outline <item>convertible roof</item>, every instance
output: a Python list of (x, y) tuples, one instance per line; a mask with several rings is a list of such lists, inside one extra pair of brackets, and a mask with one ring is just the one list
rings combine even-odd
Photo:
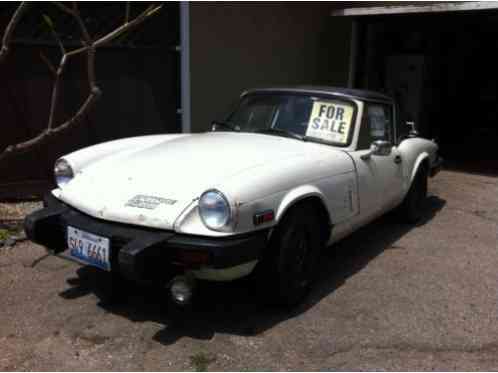
[(344, 96), (349, 98), (353, 98), (370, 101), (394, 102), (392, 98), (384, 94), (372, 91), (356, 89), (324, 86), (296, 86), (292, 87), (273, 87), (253, 89), (244, 92), (242, 96), (249, 94), (258, 93), (283, 92), (288, 93), (297, 93), (322, 94), (328, 94), (338, 96)]

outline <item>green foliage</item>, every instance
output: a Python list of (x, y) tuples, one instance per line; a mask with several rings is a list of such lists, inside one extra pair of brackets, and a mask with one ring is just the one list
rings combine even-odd
[(4, 229), (0, 229), (0, 240), (5, 240), (10, 237), (10, 232), (8, 230)]
[(208, 365), (216, 360), (216, 358), (207, 354), (203, 352), (199, 352), (195, 354), (191, 356), (190, 355), (191, 364), (196, 371), (199, 372), (203, 372), (207, 371)]
[(54, 24), (52, 20), (48, 15), (44, 14), (43, 13), (43, 18), (45, 22), (50, 28), (50, 29), (54, 30)]

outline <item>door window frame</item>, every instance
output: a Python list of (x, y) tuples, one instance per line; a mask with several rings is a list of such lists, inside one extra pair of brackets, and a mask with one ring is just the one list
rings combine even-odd
[[(358, 135), (356, 150), (369, 150), (371, 143), (375, 140), (371, 139), (371, 141), (366, 148), (362, 141), (362, 134), (368, 125), (368, 130), (370, 131), (369, 123), (365, 122), (368, 120), (368, 108), (371, 106), (381, 106), (385, 108), (390, 115), (389, 123), (390, 133), (390, 137), (389, 142), (394, 146), (398, 144), (396, 125), (395, 123), (396, 119), (396, 112), (393, 104), (389, 102), (377, 101), (363, 101), (363, 110), (362, 117), (359, 130)], [(370, 132), (367, 137), (371, 138)]]

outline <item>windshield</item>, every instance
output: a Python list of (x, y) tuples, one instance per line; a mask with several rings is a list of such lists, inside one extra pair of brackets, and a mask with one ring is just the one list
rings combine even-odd
[(238, 107), (227, 120), (226, 126), (238, 131), (267, 133), (273, 135), (280, 135), (302, 139), (314, 139), (341, 146), (346, 146), (350, 143), (353, 126), (353, 121), (355, 105), (351, 102), (328, 98), (320, 98), (303, 95), (283, 94), (255, 94), (246, 96), (242, 99)]

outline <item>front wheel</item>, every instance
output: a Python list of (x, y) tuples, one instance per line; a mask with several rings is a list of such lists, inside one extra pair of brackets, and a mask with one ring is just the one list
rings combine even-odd
[(317, 261), (322, 244), (322, 236), (319, 228), (320, 222), (315, 212), (311, 206), (302, 204), (295, 207), (287, 213), (275, 231), (269, 247), (270, 255), (263, 259), (263, 272), (260, 276), (260, 289), (264, 294), (267, 302), (278, 305), (293, 306), (300, 302), (310, 289)]

